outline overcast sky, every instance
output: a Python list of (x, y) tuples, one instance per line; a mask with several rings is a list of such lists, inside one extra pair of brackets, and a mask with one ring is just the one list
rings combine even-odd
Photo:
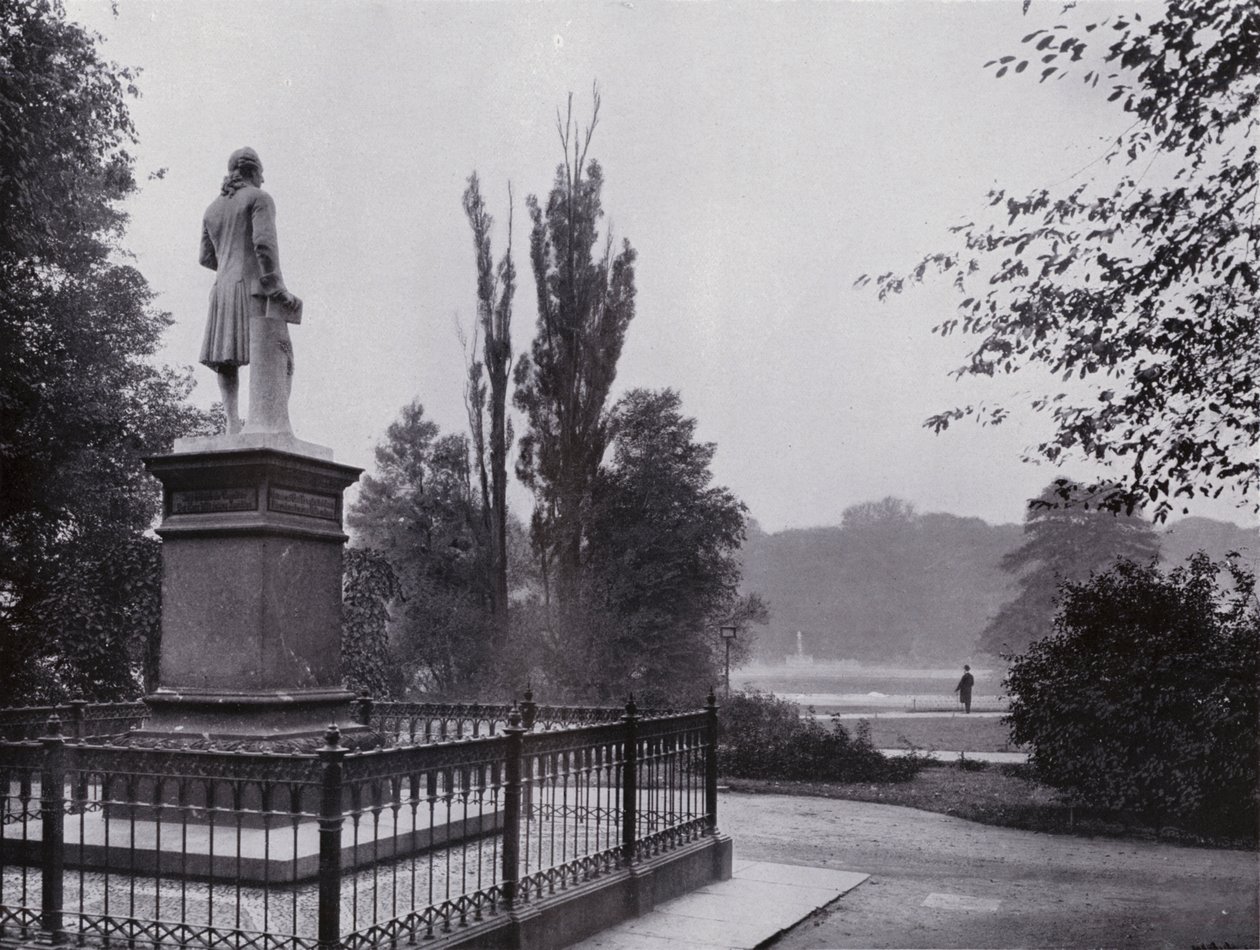
[[(930, 334), (952, 299), (943, 290), (922, 290), (885, 305), (852, 285), (859, 274), (912, 266), (920, 254), (944, 246), (947, 228), (982, 208), (988, 189), (1051, 186), (1081, 172), (1128, 123), (1076, 81), (995, 80), (984, 61), (1017, 49), (1020, 36), (1057, 19), (1060, 3), (985, 3), (669, 4), (622, 2), (523, 5), (385, 2), (149, 2), (68, 2), (70, 16), (105, 35), (105, 57), (143, 70), (134, 111), (142, 192), (131, 201), (128, 247), (174, 321), (163, 360), (192, 365), (198, 354), (212, 274), (196, 265), (200, 216), (218, 189), (230, 151), (247, 144), (259, 151), (277, 208), (283, 271), (290, 288), (305, 300), (304, 322), (293, 333), (297, 364), (291, 411), (297, 436), (334, 447), (338, 460), (370, 467), (373, 447), (403, 405), (417, 396), (444, 430), (463, 430), (463, 358), (456, 328), (475, 316), (474, 250), (460, 201), (468, 174), (477, 169), (496, 222), (496, 258), (506, 237), (508, 180), (517, 194), (515, 244), (521, 281), (512, 329), (516, 352), (526, 352), (536, 319), (523, 196), (548, 192), (559, 156), (555, 112), (572, 90), (578, 116), (589, 116), (591, 84), (598, 80), (604, 103), (591, 152), (604, 166), (606, 225), (637, 249), (637, 311), (619, 367), (617, 388), (674, 386), (704, 439), (716, 442), (715, 477), (735, 491), (767, 530), (838, 523), (846, 506), (892, 494), (928, 510), (1020, 522), (1026, 501), (1058, 474), (1090, 477), (1097, 469), (1026, 464), (1020, 456), (1049, 429), (1025, 411), (997, 429), (963, 425), (937, 437), (921, 427), (927, 415), (953, 405), (1037, 389), (1036, 380), (956, 383), (947, 373), (963, 359), (966, 342)], [(1193, 512), (1254, 525), (1248, 511), (1220, 501)], [(206, 406), (219, 397), (211, 370), (198, 366), (195, 401)]]

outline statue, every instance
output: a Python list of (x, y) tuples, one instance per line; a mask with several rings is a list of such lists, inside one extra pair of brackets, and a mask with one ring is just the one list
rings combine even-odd
[[(287, 324), (301, 321), (302, 302), (286, 288), (280, 269), (273, 199), (259, 187), (263, 184), (262, 165), (257, 153), (249, 147), (232, 152), (220, 194), (204, 212), (199, 263), (217, 272), (211, 295), (200, 361), (216, 371), (227, 418), (227, 435), (249, 432), (292, 434), (287, 409), (294, 361)], [(239, 414), (239, 367), (251, 364), (249, 418), (244, 424)]]

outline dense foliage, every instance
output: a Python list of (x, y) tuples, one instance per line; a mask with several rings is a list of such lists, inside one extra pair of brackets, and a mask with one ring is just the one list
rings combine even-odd
[(1138, 513), (1128, 515), (1077, 502), (1062, 503), (1064, 495), (1079, 499), (1078, 485), (1055, 483), (1047, 487), (1039, 498), (1031, 501), (1024, 521), (1024, 543), (1001, 559), (1002, 570), (1018, 575), (1018, 594), (1001, 608), (980, 634), (979, 647), (992, 655), (1022, 652), (1029, 644), (1048, 635), (1052, 631), (1059, 588), (1064, 581), (1081, 581), (1123, 557), (1138, 563), (1151, 563), (1159, 557), (1159, 540), (1152, 526)]
[(183, 403), (192, 384), (189, 376), (151, 362), (170, 317), (152, 308), (153, 293), (138, 270), (126, 263), (120, 244), (126, 219), (117, 205), (137, 188), (127, 147), (135, 140), (127, 102), (136, 93), (131, 72), (99, 59), (95, 37), (67, 21), (61, 5), (51, 0), (0, 0), (0, 308), (0, 597), (0, 694), (11, 700), (55, 699), (76, 691), (96, 700), (133, 695), (142, 685), (158, 623), (154, 544), (139, 539), (157, 514), (157, 483), (143, 472), (142, 457), (169, 450), (174, 437), (208, 430), (211, 420)]
[[(877, 279), (881, 298), (938, 273), (952, 283), (960, 298), (956, 315), (940, 321), (936, 332), (973, 334), (979, 341), (957, 375), (992, 376), (1040, 366), (1064, 380), (1087, 380), (1072, 391), (1034, 395), (1031, 406), (1053, 418), (1056, 432), (1036, 450), (1056, 462), (1070, 455), (1117, 461), (1129, 468), (1123, 483), (1107, 487), (1107, 503), (1128, 512), (1151, 500), (1156, 522), (1170, 514), (1177, 499), (1232, 490), (1255, 507), (1260, 478), (1260, 279), (1255, 256), (1260, 237), (1257, 209), (1260, 168), (1254, 134), (1260, 114), (1260, 6), (1252, 0), (1174, 0), (1157, 6), (1153, 20), (1126, 14), (1078, 26), (1065, 23), (1024, 36), (1025, 55), (1005, 55), (989, 64), (998, 75), (1039, 75), (1042, 82), (1073, 74), (1083, 78), (1087, 95), (1105, 95), (1132, 120), (1081, 182), (1019, 194), (991, 192), (988, 212), (955, 229), (961, 245), (926, 257), (910, 274), (885, 274)], [(934, 415), (925, 424), (938, 431), (967, 416), (998, 423), (1007, 415), (1006, 406), (967, 405)]]
[(770, 695), (755, 693), (735, 693), (722, 703), (718, 753), (720, 774), (731, 777), (850, 782), (905, 781), (917, 774), (924, 760), (914, 756), (887, 758), (872, 747), (864, 731), (852, 736), (837, 720), (828, 729), (813, 718), (802, 719), (797, 704)]
[(593, 489), (585, 559), (591, 606), (615, 620), (611, 635), (591, 644), (588, 681), (599, 685), (595, 693), (606, 698), (632, 692), (644, 702), (698, 702), (700, 690), (716, 682), (724, 655), (718, 627), (726, 623), (739, 627), (741, 656), (748, 644), (750, 624), (765, 621), (767, 612), (756, 597), (739, 597), (740, 564), (738, 554), (745, 530), (746, 508), (727, 488), (713, 485), (710, 466), (716, 446), (694, 440), (696, 421), (684, 415), (677, 392), (635, 389), (620, 399), (612, 411), (612, 459), (600, 469)]
[(1045, 782), (1065, 790), (1077, 803), (1138, 813), (1154, 821), (1234, 834), (1255, 834), (1260, 778), (1258, 770), (1258, 685), (1260, 681), (1260, 612), (1255, 601), (1254, 576), (1237, 566), (1226, 569), (1201, 554), (1168, 573), (1126, 561), (1088, 581), (1065, 584), (1055, 635), (1036, 642), (1012, 664), (1007, 681), (1013, 740), (1031, 748), (1030, 760)]
[[(358, 546), (373, 549), (388, 563), (398, 586), (398, 596), (394, 598), (390, 642), (392, 660), (402, 681), (400, 688), (421, 688), (441, 693), (457, 691), (481, 679), (491, 643), (487, 554), (483, 533), (478, 531), (479, 503), (471, 484), (468, 440), (462, 435), (441, 435), (418, 401), (405, 407), (376, 450), (376, 472), (363, 476), (361, 491), (346, 519)], [(364, 625), (359, 635), (379, 644), (374, 603), (384, 600), (381, 578), (359, 574), (349, 576), (350, 583), (371, 581), (367, 590), (347, 592), (352, 605), (363, 608), (348, 618)]]
[(378, 549), (351, 547), (344, 551), (341, 650), (342, 672), (347, 687), (379, 699), (402, 695), (406, 686), (406, 675), (394, 660), (389, 640), (389, 610), (400, 594), (399, 583), (390, 562)]

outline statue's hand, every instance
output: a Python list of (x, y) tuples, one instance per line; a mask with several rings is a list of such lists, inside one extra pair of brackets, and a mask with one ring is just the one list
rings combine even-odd
[(286, 309), (295, 310), (302, 306), (302, 302), (298, 297), (286, 289), (279, 296), (280, 302)]

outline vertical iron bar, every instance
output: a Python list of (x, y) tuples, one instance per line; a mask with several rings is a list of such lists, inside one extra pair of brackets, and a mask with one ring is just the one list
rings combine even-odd
[(270, 854), (270, 835), (272, 815), (274, 803), (273, 796), (274, 786), (269, 782), (263, 782), (259, 784), (260, 810), (262, 814), (263, 834), (263, 910), (262, 932), (268, 934), (270, 919), (270, 895), (271, 891), (270, 876), (271, 859)]
[(718, 731), (718, 708), (714, 694), (711, 688), (706, 704), (705, 788), (705, 821), (707, 833), (716, 832), (717, 798), (717, 780), (718, 770), (717, 753)]
[[(153, 921), (161, 921), (160, 907), (161, 889), (162, 855), (162, 824), (165, 788), (163, 783), (165, 778), (164, 774), (156, 774), (153, 779), (154, 785), (153, 802), (155, 837), (154, 852), (154, 892)], [(155, 938), (153, 942), (155, 947), (161, 942)]]
[(61, 719), (55, 714), (48, 719), (46, 734), (41, 738), (44, 753), (41, 780), (42, 846), (42, 886), (41, 927), (50, 934), (53, 942), (59, 943), (64, 940), (63, 921), (64, 821), (64, 783), (65, 779), (64, 746)]
[(627, 702), (622, 720), (624, 732), (624, 743), (622, 781), (622, 849), (623, 859), (626, 864), (632, 863), (635, 855), (637, 796), (637, 769), (638, 747), (637, 726), (637, 709), (632, 695)]
[(504, 731), (507, 738), (504, 791), (504, 824), (502, 854), (503, 866), (502, 872), (504, 905), (509, 909), (515, 906), (518, 888), (520, 835), (521, 825), (521, 767), (523, 736), (526, 730), (522, 725), (520, 712), (514, 707), (509, 715), (508, 724)]
[(341, 872), (341, 834), (344, 820), (342, 794), (342, 764), (346, 751), (340, 744), (340, 731), (334, 723), (325, 733), (325, 745), (319, 752), (321, 763), (321, 802), (319, 824), (318, 945), (321, 950), (333, 950), (340, 946)]

